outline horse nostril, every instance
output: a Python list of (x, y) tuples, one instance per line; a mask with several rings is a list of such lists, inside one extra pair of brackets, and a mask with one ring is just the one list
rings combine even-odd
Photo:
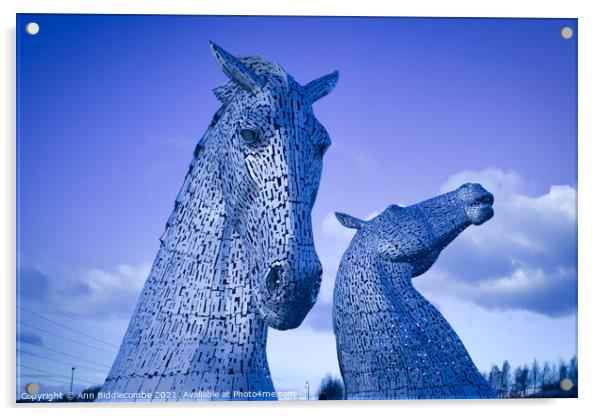
[(267, 292), (270, 296), (274, 296), (278, 295), (281, 289), (282, 285), (282, 278), (283, 272), (282, 267), (278, 266), (274, 266), (270, 268), (270, 269), (266, 277), (265, 284)]

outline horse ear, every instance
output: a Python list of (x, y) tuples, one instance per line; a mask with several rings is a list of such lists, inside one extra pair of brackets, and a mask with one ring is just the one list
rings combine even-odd
[(367, 223), (364, 221), (344, 213), (336, 212), (335, 211), (335, 215), (337, 219), (344, 227), (356, 229), (360, 229)]
[(312, 103), (325, 96), (331, 92), (337, 84), (339, 77), (339, 71), (334, 71), (334, 72), (319, 78), (305, 85), (303, 88), (305, 94)]
[(232, 81), (249, 91), (257, 87), (262, 87), (265, 85), (265, 81), (239, 60), (235, 57), (214, 43), (210, 41), (210, 48), (213, 55), (223, 71)]

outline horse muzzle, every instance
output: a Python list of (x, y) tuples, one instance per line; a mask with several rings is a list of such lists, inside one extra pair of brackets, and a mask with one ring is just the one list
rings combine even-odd
[(313, 258), (306, 258), (290, 262), (284, 261), (275, 261), (270, 264), (259, 283), (259, 309), (264, 319), (269, 326), (282, 330), (295, 328), (299, 326), (313, 306), (318, 296), (321, 284), (322, 268), (319, 260), (314, 252)]

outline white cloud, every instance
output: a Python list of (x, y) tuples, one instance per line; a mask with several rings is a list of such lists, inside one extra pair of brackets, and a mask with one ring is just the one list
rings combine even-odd
[(25, 267), (20, 272), (21, 294), (26, 298), (36, 302), (46, 310), (75, 317), (102, 319), (108, 318), (117, 319), (129, 319), (134, 308), (143, 285), (150, 271), (151, 266), (148, 262), (137, 265), (119, 265), (111, 269), (105, 269), (93, 268), (68, 272), (48, 271), (33, 267)]
[(526, 195), (524, 181), (516, 172), (506, 172), (496, 169), (489, 169), (482, 171), (467, 171), (453, 175), (441, 188), (442, 192), (453, 189), (465, 182), (479, 182), (495, 196), (495, 217), (480, 227), (470, 227), (443, 251), (439, 260), (431, 270), (415, 281), (417, 288), (431, 294), (451, 293), (487, 308), (520, 309), (553, 316), (572, 313), (576, 309), (577, 265), (576, 212), (577, 190), (569, 185), (551, 186), (546, 194), (534, 196)]
[(151, 265), (147, 263), (137, 265), (129, 265), (123, 264), (109, 270), (95, 268), (83, 271), (72, 287), (74, 293), (70, 296), (60, 292), (61, 307), (63, 311), (82, 316), (92, 316), (100, 314), (104, 317), (114, 316), (120, 318), (130, 318), (143, 285), (150, 271)]
[(113, 270), (108, 271), (94, 268), (83, 273), (82, 282), (90, 288), (92, 292), (99, 294), (106, 294), (115, 290), (140, 290), (150, 271), (150, 264), (143, 264), (136, 266), (122, 264), (118, 266)]

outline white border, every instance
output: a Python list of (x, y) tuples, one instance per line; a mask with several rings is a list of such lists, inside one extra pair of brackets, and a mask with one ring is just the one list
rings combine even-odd
[(375, 16), (387, 15), (408, 16), (435, 16), (480, 17), (486, 16), (509, 17), (577, 17), (577, 13), (582, 10), (583, 6), (579, 6), (576, 1), (541, 1), (507, 0), (503, 2), (457, 1), (446, 1), (442, 0), (415, 2), (372, 0), (368, 2), (351, 0), (345, 1), (312, 0), (296, 1), (268, 0), (229, 0), (215, 1), (181, 0), (166, 1), (152, 0), (62, 0), (52, 1), (24, 0), (19, 2), (18, 11), (24, 13), (41, 13), (45, 12), (60, 13), (168, 14), (278, 15)]
[[(602, 176), (600, 144), (602, 137), (600, 122), (602, 117), (601, 88), (602, 67), (600, 50), (602, 23), (594, 1), (538, 1), (510, 0), (493, 2), (468, 0), (407, 2), (378, 0), (362, 1), (350, 0), (337, 2), (324, 0), (287, 1), (281, 0), (170, 0), (26, 0), (14, 3), (2, 2), (3, 48), (1, 118), (4, 135), (2, 142), (0, 170), (2, 177), (0, 184), (1, 205), (0, 226), (3, 236), (0, 242), (3, 290), (3, 318), (5, 322), (1, 346), (4, 373), (0, 379), (1, 406), (8, 408), (8, 414), (26, 414), (36, 412), (51, 415), (78, 414), (105, 415), (109, 413), (128, 414), (163, 414), (168, 409), (181, 414), (231, 413), (258, 414), (329, 414), (335, 411), (347, 414), (363, 414), (373, 409), (381, 413), (415, 412), (422, 414), (467, 415), (506, 415), (510, 413), (522, 413), (554, 415), (588, 414), (600, 408), (602, 381), (599, 355), (602, 350), (599, 319), (602, 315), (599, 301), (602, 275), (597, 264), (600, 242), (595, 238), (602, 235), (599, 216), (602, 211), (599, 180)], [(580, 398), (560, 400), (521, 400), (497, 402), (480, 401), (374, 402), (350, 403), (320, 402), (263, 404), (259, 403), (164, 406), (150, 405), (127, 405), (127, 410), (116, 405), (33, 405), (17, 406), (13, 403), (15, 395), (15, 284), (14, 280), (15, 262), (15, 17), (16, 13), (94, 13), (139, 14), (310, 15), (492, 17), (554, 17), (579, 18), (579, 210), (579, 344)]]

